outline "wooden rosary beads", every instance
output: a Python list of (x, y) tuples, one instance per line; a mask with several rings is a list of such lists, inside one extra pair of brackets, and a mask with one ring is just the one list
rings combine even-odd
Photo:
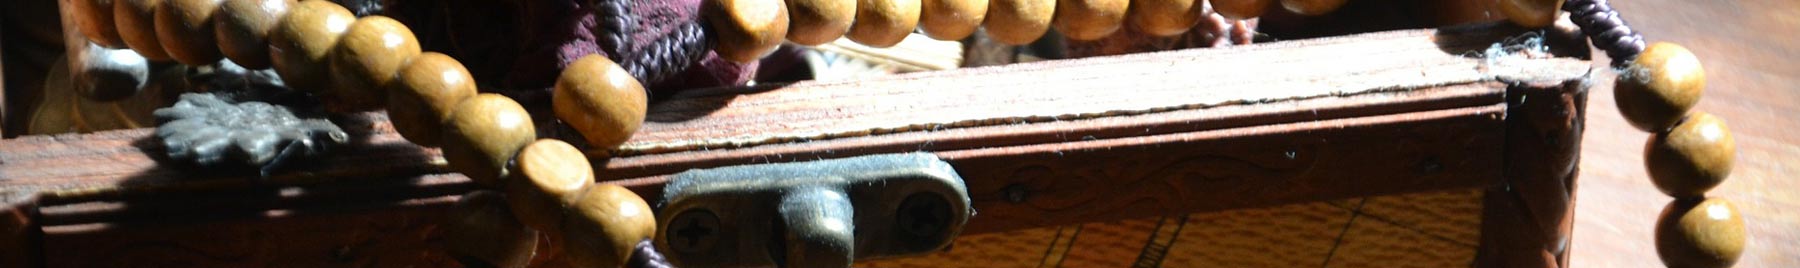
[[(329, 1), (255, 0), (127, 0), (114, 2), (110, 10), (94, 5), (77, 6), (82, 16), (107, 19), (84, 19), (84, 33), (117, 29), (110, 45), (124, 45), (152, 59), (172, 59), (188, 65), (207, 65), (226, 57), (248, 68), (274, 68), (293, 89), (315, 93), (334, 112), (390, 109), (395, 128), (404, 138), (424, 146), (442, 146), (451, 168), (483, 186), (504, 191), (505, 195), (479, 191), (464, 197), (447, 233), (452, 253), (466, 260), (515, 268), (529, 260), (540, 231), (561, 239), (572, 264), (589, 267), (615, 267), (624, 263), (641, 242), (654, 235), (655, 221), (649, 206), (638, 195), (615, 185), (595, 185), (592, 167), (581, 150), (558, 140), (536, 140), (536, 127), (523, 107), (509, 98), (495, 94), (477, 94), (475, 80), (461, 63), (443, 54), (423, 51), (409, 27), (384, 16), (355, 17), (347, 9)], [(552, 100), (556, 116), (576, 128), (595, 148), (610, 148), (624, 142), (643, 122), (647, 99), (641, 83), (612, 61), (591, 54), (569, 65), (558, 80)], [(127, 27), (96, 27), (111, 21)]]
[[(1653, 134), (1647, 142), (1644, 156), (1651, 182), (1664, 193), (1676, 199), (1663, 210), (1656, 225), (1655, 238), (1658, 254), (1669, 267), (1729, 267), (1736, 263), (1745, 248), (1746, 236), (1743, 219), (1729, 200), (1704, 195), (1728, 177), (1735, 162), (1735, 144), (1730, 131), (1722, 120), (1705, 112), (1691, 111), (1705, 90), (1706, 76), (1699, 59), (1684, 47), (1670, 43), (1643, 44), (1643, 38), (1629, 28), (1604, 0), (1570, 0), (1560, 5), (1596, 46), (1614, 58), (1614, 65), (1622, 69), (1614, 88), (1615, 101), (1622, 115), (1634, 127)], [(1547, 17), (1537, 13), (1555, 0), (1503, 0), (1502, 10), (1514, 21), (1523, 25), (1554, 20), (1554, 11)]]
[(1630, 63), (1615, 85), (1615, 98), (1621, 112), (1634, 127), (1654, 133), (1646, 145), (1644, 156), (1651, 182), (1662, 192), (1677, 199), (1665, 208), (1656, 226), (1655, 238), (1658, 252), (1664, 263), (1672, 267), (1729, 267), (1735, 263), (1743, 251), (1746, 237), (1743, 220), (1732, 203), (1725, 199), (1705, 196), (1706, 192), (1726, 180), (1735, 162), (1735, 144), (1731, 133), (1722, 120), (1706, 112), (1688, 112), (1698, 100), (1705, 86), (1705, 74), (1697, 58), (1681, 46), (1668, 43), (1656, 43), (1650, 45)]
[[(782, 38), (800, 45), (817, 45), (844, 37), (867, 46), (884, 47), (895, 45), (915, 29), (920, 29), (929, 37), (941, 40), (960, 40), (974, 33), (978, 27), (984, 27), (990, 37), (1003, 43), (1021, 45), (1037, 40), (1052, 28), (1072, 40), (1095, 40), (1115, 33), (1127, 25), (1150, 35), (1169, 36), (1181, 34), (1196, 25), (1205, 14), (1205, 0), (786, 0), (718, 0), (706, 2), (706, 9), (719, 41), (716, 50), (725, 58), (740, 62), (753, 61), (772, 52), (782, 43)], [(1259, 17), (1274, 0), (1209, 0), (1218, 12), (1235, 20)], [(1316, 15), (1331, 12), (1342, 6), (1347, 0), (1281, 0), (1281, 5), (1293, 12), (1306, 15)]]

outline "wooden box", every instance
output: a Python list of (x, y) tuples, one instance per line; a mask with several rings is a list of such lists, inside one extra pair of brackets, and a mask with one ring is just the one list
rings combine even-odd
[[(932, 256), (859, 262), (868, 267), (1281, 267), (1300, 266), (1355, 267), (1554, 267), (1566, 265), (1577, 165), (1590, 68), (1585, 41), (1564, 33), (1543, 34), (1549, 53), (1483, 55), (1482, 51), (1527, 32), (1501, 24), (1395, 31), (1217, 49), (1199, 49), (909, 74), (880, 79), (687, 91), (651, 106), (650, 123), (618, 152), (592, 152), (602, 182), (624, 185), (648, 198), (658, 197), (667, 175), (689, 169), (919, 151), (930, 152), (953, 165), (965, 179), (977, 213), (953, 246)], [(448, 172), (438, 150), (418, 147), (402, 140), (379, 114), (369, 114), (366, 125), (347, 125), (359, 139), (329, 158), (268, 177), (165, 163), (149, 129), (19, 138), (0, 142), (0, 264), (9, 267), (230, 267), (455, 266), (441, 251), (439, 222), (457, 196), (474, 188), (466, 177)], [(559, 266), (554, 254), (542, 254), (543, 266)]]

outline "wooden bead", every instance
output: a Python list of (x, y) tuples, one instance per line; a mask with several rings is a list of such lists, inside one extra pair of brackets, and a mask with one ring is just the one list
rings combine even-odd
[(506, 198), (493, 191), (482, 190), (471, 192), (462, 196), (451, 211), (450, 220), (444, 227), (444, 240), (447, 251), (466, 266), (473, 267), (497, 267), (520, 268), (527, 266), (535, 253), (538, 242), (539, 234), (516, 220), (513, 213), (506, 204)]
[(113, 13), (117, 31), (125, 45), (145, 58), (155, 61), (167, 61), (172, 59), (161, 45), (156, 33), (154, 19), (154, 11), (157, 6), (161, 5), (164, 0), (115, 0)]
[(1645, 163), (1653, 183), (1664, 193), (1677, 198), (1699, 197), (1725, 180), (1730, 174), (1735, 162), (1735, 144), (1732, 133), (1723, 121), (1708, 113), (1696, 112), (1667, 132), (1653, 135), (1646, 146), (1645, 153)]
[(231, 0), (225, 2), (213, 20), (216, 40), (223, 55), (240, 66), (250, 69), (266, 69), (270, 67), (269, 36), (282, 16), (288, 12), (289, 7), (295, 4), (295, 0)]
[(815, 46), (837, 40), (847, 33), (856, 15), (856, 0), (786, 0), (790, 21), (790, 25), (786, 36), (789, 41), (800, 45)]
[(211, 21), (223, 0), (168, 0), (155, 9), (155, 23), (158, 40), (169, 55), (178, 62), (188, 65), (205, 65), (212, 64), (224, 58), (217, 46)]
[(441, 145), (443, 123), (449, 116), (454, 105), (478, 94), (476, 82), (464, 65), (449, 56), (435, 52), (425, 52), (416, 57), (401, 70), (391, 88), (387, 90), (389, 105), (388, 113), (396, 131), (409, 141), (422, 146), (434, 147)]
[(320, 92), (331, 84), (327, 57), (343, 34), (356, 19), (353, 13), (343, 7), (329, 1), (311, 0), (300, 2), (291, 7), (288, 14), (282, 18), (270, 36), (271, 56), (274, 69), (291, 88), (311, 92)]
[(708, 21), (712, 25), (717, 38), (717, 46), (714, 51), (721, 57), (734, 62), (743, 63), (753, 62), (771, 53), (781, 45), (783, 38), (787, 35), (789, 24), (788, 12), (785, 4), (779, 0), (706, 0), (705, 7)]
[(1498, 4), (1498, 9), (1510, 21), (1521, 26), (1531, 28), (1537, 28), (1546, 27), (1554, 23), (1557, 18), (1563, 4), (1563, 0), (1500, 0)]
[(1205, 0), (1133, 0), (1127, 18), (1133, 27), (1141, 32), (1155, 36), (1172, 36), (1184, 33), (1195, 26), (1205, 14)]
[(985, 19), (989, 5), (989, 0), (923, 0), (921, 9), (920, 26), (926, 36), (939, 40), (951, 41), (964, 39), (974, 33)]
[(78, 30), (90, 41), (103, 47), (112, 48), (120, 48), (125, 46), (118, 30), (115, 26), (114, 5), (114, 0), (69, 0), (69, 6), (72, 10)]
[(609, 184), (598, 184), (583, 193), (566, 218), (563, 231), (566, 250), (574, 267), (619, 267), (630, 255), (636, 244), (652, 237), (656, 229), (655, 217), (646, 202), (636, 194), (624, 188)]
[(1289, 11), (1298, 14), (1312, 16), (1326, 14), (1336, 10), (1345, 4), (1348, 0), (1281, 0), (1282, 6)]
[(1703, 94), (1706, 82), (1705, 71), (1696, 56), (1682, 46), (1671, 43), (1660, 42), (1649, 45), (1619, 76), (1615, 84), (1615, 102), (1624, 118), (1638, 129), (1649, 132), (1657, 132), (1669, 128), (1697, 103)]
[(1740, 258), (1745, 246), (1746, 234), (1742, 217), (1733, 203), (1723, 198), (1708, 198), (1703, 200), (1695, 199), (1679, 199), (1670, 203), (1663, 211), (1657, 222), (1655, 236), (1657, 252), (1664, 264), (1670, 267), (1701, 267), (1705, 268), (1730, 267)]
[(1053, 23), (1056, 30), (1071, 40), (1095, 40), (1111, 34), (1119, 30), (1122, 26), (1131, 1), (1127, 0), (1058, 0), (1058, 5)]
[(398, 21), (384, 16), (368, 16), (359, 19), (349, 27), (332, 50), (330, 58), (330, 70), (334, 87), (320, 94), (328, 109), (339, 111), (360, 111), (378, 109), (385, 105), (385, 92), (402, 66), (421, 52), (420, 44), (410, 29)]
[(1215, 12), (1229, 19), (1241, 20), (1245, 20), (1259, 17), (1265, 13), (1274, 0), (1210, 0), (1211, 6)]
[(486, 93), (469, 98), (454, 106), (447, 121), (443, 141), (443, 153), (452, 170), (464, 174), (477, 183), (490, 187), (499, 187), (505, 185), (499, 181), (507, 176), (506, 164), (521, 149), (536, 139), (536, 129), (527, 111), (512, 99), (498, 94)]
[(647, 97), (642, 85), (624, 69), (605, 57), (597, 55), (589, 55), (570, 64), (560, 75), (553, 90), (552, 105), (556, 116), (579, 132), (592, 148), (611, 149), (625, 142), (643, 123), (647, 108)]
[(1003, 43), (1013, 45), (1024, 45), (1033, 42), (1041, 37), (1047, 32), (1054, 17), (1057, 5), (1055, 0), (990, 0), (987, 18), (983, 25), (989, 37)]
[(581, 192), (590, 186), (595, 179), (592, 167), (583, 152), (568, 143), (553, 139), (540, 139), (521, 149), (516, 156), (513, 177), (508, 179), (505, 189), (509, 198), (508, 203), (521, 222), (535, 229), (556, 234), (561, 231), (565, 211), (576, 203)]
[(917, 26), (922, 6), (921, 0), (859, 0), (857, 16), (847, 36), (851, 40), (867, 46), (880, 48), (893, 46), (906, 38)]

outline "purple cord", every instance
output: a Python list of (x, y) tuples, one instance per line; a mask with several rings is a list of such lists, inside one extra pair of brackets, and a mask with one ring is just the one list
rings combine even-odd
[(1629, 27), (1619, 13), (1610, 6), (1606, 0), (1569, 0), (1563, 5), (1564, 10), (1571, 13), (1572, 21), (1582, 29), (1583, 33), (1589, 37), (1596, 47), (1606, 52), (1608, 56), (1612, 58), (1614, 66), (1623, 66), (1644, 50), (1645, 42), (1643, 37)]

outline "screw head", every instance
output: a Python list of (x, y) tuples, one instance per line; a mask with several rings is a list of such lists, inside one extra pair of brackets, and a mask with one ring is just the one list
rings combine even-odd
[(896, 214), (898, 227), (906, 234), (921, 238), (929, 238), (937, 236), (946, 229), (951, 219), (949, 203), (942, 196), (930, 193), (916, 193), (907, 197), (901, 204)]
[(667, 244), (675, 251), (683, 253), (700, 253), (712, 249), (718, 238), (719, 232), (719, 220), (716, 215), (709, 211), (702, 209), (691, 209), (678, 214), (670, 221), (665, 235)]

